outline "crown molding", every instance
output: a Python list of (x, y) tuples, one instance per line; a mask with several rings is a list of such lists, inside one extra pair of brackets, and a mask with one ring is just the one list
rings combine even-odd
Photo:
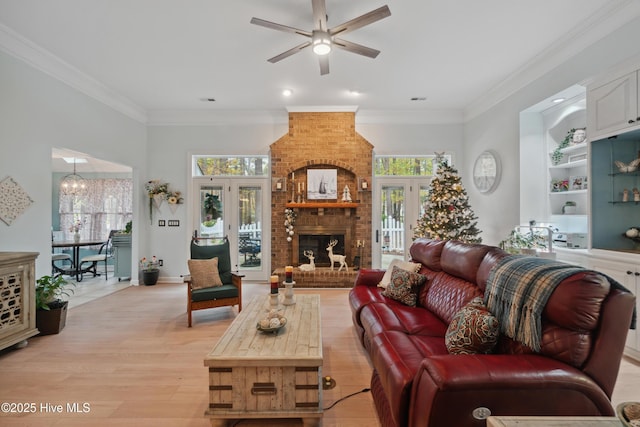
[(566, 61), (571, 57), (618, 29), (627, 23), (640, 16), (640, 2), (636, 0), (615, 0), (608, 3), (571, 31), (514, 72), (488, 92), (472, 103), (465, 109), (464, 120), (469, 121), (498, 104)]
[(164, 110), (149, 110), (147, 113), (147, 124), (150, 126), (207, 126), (230, 125), (262, 124), (275, 125), (288, 123), (288, 113), (284, 110), (219, 110), (189, 109), (185, 110), (179, 109), (168, 109)]
[(0, 23), (0, 50), (28, 64), (38, 70), (64, 83), (88, 96), (141, 123), (146, 123), (147, 117), (145, 109), (112, 90), (97, 80), (42, 48), (5, 25)]
[(464, 115), (462, 110), (445, 110), (427, 109), (425, 110), (361, 110), (356, 115), (356, 123), (359, 124), (463, 124)]
[[(148, 110), (147, 115), (147, 125), (152, 126), (206, 126), (255, 124), (286, 125), (289, 121), (288, 113), (321, 112), (349, 112), (356, 111), (357, 107), (348, 110), (343, 107), (330, 107), (317, 106), (303, 108), (297, 107), (280, 110), (206, 110), (202, 109), (182, 110), (177, 109), (167, 110)], [(357, 110), (355, 117), (356, 124), (463, 124), (463, 112), (458, 110)]]
[(332, 112), (357, 112), (359, 106), (347, 105), (342, 106), (338, 105), (336, 106), (287, 106), (286, 108), (287, 112), (292, 113), (302, 113), (325, 112), (325, 113)]

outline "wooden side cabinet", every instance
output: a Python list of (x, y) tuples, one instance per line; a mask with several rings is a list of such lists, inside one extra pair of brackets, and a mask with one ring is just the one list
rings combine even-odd
[(34, 252), (0, 252), (0, 350), (19, 343), (26, 344), (27, 339), (39, 333), (35, 325), (35, 260), (40, 253)]

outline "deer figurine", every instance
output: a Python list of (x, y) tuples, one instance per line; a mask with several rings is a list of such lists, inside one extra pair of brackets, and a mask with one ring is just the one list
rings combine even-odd
[(305, 250), (304, 252), (304, 256), (305, 256), (310, 260), (309, 264), (301, 264), (298, 268), (302, 271), (314, 271), (315, 269), (315, 265), (314, 261), (315, 257), (314, 256), (313, 251), (309, 250), (309, 251)]
[(339, 267), (338, 271), (341, 271), (344, 266), (346, 271), (348, 271), (348, 266), (346, 263), (346, 255), (333, 255), (333, 247), (335, 247), (338, 242), (337, 240), (331, 240), (328, 247), (325, 249), (328, 251), (328, 255), (331, 263), (331, 270), (333, 270), (334, 264), (336, 262), (340, 263), (340, 267)]

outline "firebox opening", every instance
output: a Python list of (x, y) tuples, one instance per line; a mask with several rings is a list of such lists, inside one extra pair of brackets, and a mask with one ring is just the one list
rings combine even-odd
[(345, 254), (345, 235), (329, 235), (307, 234), (305, 235), (299, 235), (299, 243), (298, 258), (301, 263), (309, 263), (309, 259), (304, 254), (305, 251), (312, 251), (315, 258), (314, 262), (317, 267), (327, 267), (331, 265), (329, 258), (327, 249), (331, 240), (337, 240), (337, 244), (333, 248), (333, 253), (343, 255)]

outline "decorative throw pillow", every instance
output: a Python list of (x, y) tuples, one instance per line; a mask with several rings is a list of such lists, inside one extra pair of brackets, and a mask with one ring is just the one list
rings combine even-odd
[(418, 287), (426, 282), (426, 276), (413, 272), (402, 269), (393, 265), (390, 283), (382, 293), (385, 296), (409, 306), (416, 306)]
[(188, 265), (192, 282), (192, 289), (199, 289), (222, 286), (222, 282), (219, 275), (218, 268), (218, 257), (210, 259), (188, 259)]
[(393, 270), (393, 267), (396, 266), (404, 270), (412, 272), (417, 273), (421, 266), (420, 263), (409, 262), (398, 259), (394, 259), (390, 264), (378, 286), (386, 289), (391, 279), (391, 275)]
[(455, 315), (447, 329), (445, 337), (445, 343), (448, 351), (452, 354), (484, 354), (491, 353), (497, 342), (499, 334), (499, 329), (498, 320), (487, 309), (483, 302), (482, 298), (476, 296)]

